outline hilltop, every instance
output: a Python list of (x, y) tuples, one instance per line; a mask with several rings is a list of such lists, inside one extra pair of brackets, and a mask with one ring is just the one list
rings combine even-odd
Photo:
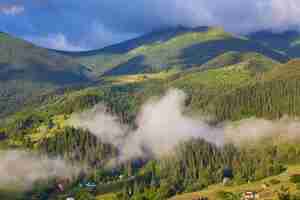
[(234, 65), (240, 63), (248, 63), (248, 65), (254, 69), (255, 68), (262, 71), (269, 69), (275, 65), (281, 63), (264, 55), (259, 53), (253, 52), (239, 52), (229, 51), (214, 58), (203, 64), (200, 68), (203, 69), (221, 68), (227, 66)]

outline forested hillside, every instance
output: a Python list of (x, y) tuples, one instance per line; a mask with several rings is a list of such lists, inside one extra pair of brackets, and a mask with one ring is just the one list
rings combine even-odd
[(299, 77), (298, 73), (300, 64), (296, 59), (295, 61), (291, 61), (284, 65), (280, 65), (275, 67), (270, 71), (265, 74), (263, 80), (253, 84), (242, 87), (217, 99), (214, 107), (216, 116), (221, 120), (228, 119), (232, 119), (236, 120), (251, 116), (270, 118), (282, 118), (284, 115), (295, 116), (299, 115), (298, 105), (299, 97)]

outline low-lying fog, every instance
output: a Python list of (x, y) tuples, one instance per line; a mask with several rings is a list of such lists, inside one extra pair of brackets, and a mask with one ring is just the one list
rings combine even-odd
[(195, 138), (201, 138), (221, 146), (225, 143), (234, 143), (238, 145), (244, 142), (251, 142), (267, 137), (283, 134), (285, 138), (294, 140), (300, 136), (300, 121), (297, 119), (290, 119), (286, 117), (280, 120), (274, 121), (253, 118), (247, 119), (237, 122), (225, 122), (217, 126), (211, 126), (200, 116), (196, 117), (185, 114), (185, 105), (186, 95), (183, 91), (176, 89), (171, 89), (165, 95), (160, 98), (153, 98), (147, 101), (141, 108), (136, 120), (137, 129), (133, 130), (129, 128), (126, 124), (121, 124), (119, 119), (109, 113), (105, 112), (105, 106), (101, 104), (97, 105), (91, 110), (78, 114), (74, 114), (71, 118), (70, 125), (79, 128), (87, 129), (93, 134), (105, 142), (113, 144), (120, 149), (120, 156), (118, 159), (125, 161), (133, 158), (140, 157), (156, 156), (157, 157), (172, 151), (177, 144)]

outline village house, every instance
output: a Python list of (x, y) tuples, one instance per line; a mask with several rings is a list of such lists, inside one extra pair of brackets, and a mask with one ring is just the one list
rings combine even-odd
[(257, 192), (250, 191), (246, 191), (248, 192), (243, 193), (241, 200), (255, 200), (259, 199), (259, 196)]
[(223, 171), (223, 183), (222, 181), (223, 185), (224, 185), (228, 184), (233, 178), (234, 177), (232, 169), (228, 168), (225, 168)]

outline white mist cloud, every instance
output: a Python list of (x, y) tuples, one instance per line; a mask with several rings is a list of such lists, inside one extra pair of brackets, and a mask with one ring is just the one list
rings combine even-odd
[(88, 50), (83, 47), (79, 45), (72, 43), (65, 35), (61, 33), (56, 33), (58, 34), (48, 34), (47, 36), (43, 37), (36, 37), (30, 36), (24, 37), (28, 40), (38, 45), (52, 49), (60, 50), (73, 51), (81, 51)]
[(138, 154), (143, 155), (143, 150), (152, 153), (157, 156), (159, 156), (171, 152), (178, 143), (189, 140), (193, 138), (202, 138), (210, 142), (218, 144), (223, 143), (222, 133), (217, 129), (212, 127), (207, 124), (200, 118), (190, 117), (184, 114), (185, 103), (186, 97), (185, 93), (176, 89), (168, 91), (161, 99), (152, 99), (142, 106), (140, 113), (138, 114), (137, 121), (138, 129), (130, 134), (127, 143), (124, 147), (124, 154), (129, 154), (125, 157), (131, 157), (131, 151), (133, 151), (134, 155)]
[(212, 126), (208, 124), (200, 117), (192, 117), (184, 113), (186, 95), (181, 90), (173, 89), (167, 92), (163, 97), (151, 99), (143, 105), (137, 117), (137, 129), (133, 130), (129, 129), (128, 126), (120, 123), (117, 117), (105, 112), (105, 108), (102, 104), (97, 106), (93, 109), (80, 114), (73, 115), (70, 121), (70, 125), (80, 128), (88, 129), (91, 133), (95, 135), (105, 142), (115, 145), (119, 149), (119, 153), (118, 161), (125, 161), (139, 157), (149, 158), (153, 157), (157, 158), (173, 151), (176, 146), (181, 142), (187, 141), (196, 138), (201, 138), (207, 141), (218, 145), (222, 145), (226, 143), (233, 143), (237, 145), (245, 144), (253, 144), (263, 139), (268, 139), (278, 138), (282, 141), (297, 141), (300, 137), (300, 123), (299, 119), (293, 119), (286, 117), (275, 121), (253, 118), (242, 120), (238, 122), (225, 122), (221, 125), (217, 126)]
[(137, 36), (137, 34), (131, 33), (120, 33), (114, 32), (107, 28), (101, 24), (95, 23), (91, 23), (91, 27), (89, 32), (75, 42), (62, 33), (50, 34), (43, 36), (25, 36), (26, 39), (40, 46), (45, 47), (52, 49), (70, 51), (84, 51), (91, 50), (96, 47), (100, 48), (116, 43), (129, 39), (133, 38)]
[(2, 14), (10, 16), (15, 16), (21, 14), (25, 11), (25, 7), (21, 5), (12, 5), (6, 4), (8, 5), (1, 5), (0, 3), (0, 14)]
[(163, 1), (155, 0), (150, 2), (146, 1), (149, 7), (155, 8), (154, 12), (155, 16), (159, 16), (163, 24), (172, 25), (180, 24), (187, 26), (219, 26), (223, 27), (228, 31), (240, 33), (246, 33), (260, 30), (269, 29), (276, 31), (299, 28), (300, 18), (300, 1), (296, 0), (225, 0), (217, 0), (213, 1), (209, 0), (192, 0), (188, 1), (178, 0), (171, 0)]
[(17, 188), (24, 189), (29, 189), (35, 181), (42, 180), (46, 180), (50, 178), (71, 178), (79, 173), (79, 168), (76, 167), (58, 158), (54, 159), (51, 159), (47, 157), (42, 157), (35, 154), (23, 151), (0, 151), (0, 187), (4, 187), (13, 185)]
[(122, 33), (110, 29), (103, 24), (102, 24), (95, 21), (91, 24), (90, 31), (87, 35), (88, 37), (82, 39), (81, 43), (84, 44), (87, 48), (91, 46), (88, 44), (93, 44), (93, 46), (95, 46), (99, 48), (122, 42), (122, 41), (134, 38), (138, 36), (138, 34), (134, 33)]
[(279, 138), (281, 142), (288, 141), (292, 141), (297, 142), (300, 137), (300, 119), (294, 119), (287, 117), (283, 117), (282, 119), (273, 121), (271, 120), (251, 118), (242, 120), (238, 122), (232, 123), (227, 123), (224, 129), (225, 141), (232, 142), (235, 144), (242, 144), (247, 143), (249, 144), (257, 142), (261, 140), (267, 140), (276, 138), (278, 140)]
[(171, 152), (178, 143), (189, 140), (193, 138), (202, 138), (214, 143), (219, 144), (223, 143), (223, 133), (218, 129), (210, 126), (201, 120), (201, 118), (194, 118), (184, 115), (184, 103), (186, 96), (182, 91), (174, 89), (169, 91), (160, 99), (152, 99), (142, 106), (141, 110), (137, 118), (137, 130), (130, 130), (127, 125), (120, 124), (118, 118), (105, 112), (103, 106), (99, 105), (92, 110), (79, 114), (75, 114), (70, 121), (70, 125), (80, 128), (88, 129), (92, 133), (104, 141), (113, 144), (118, 147), (120, 154), (118, 159), (121, 161), (125, 161), (133, 158), (142, 157), (158, 157)]
[(100, 104), (96, 106), (91, 110), (78, 114), (74, 114), (70, 120), (70, 124), (76, 127), (81, 128), (87, 129), (92, 133), (99, 138), (104, 142), (113, 144), (116, 146), (120, 146), (123, 142), (129, 130), (128, 126), (124, 125), (120, 123), (118, 118), (106, 112), (106, 109), (104, 105)]

